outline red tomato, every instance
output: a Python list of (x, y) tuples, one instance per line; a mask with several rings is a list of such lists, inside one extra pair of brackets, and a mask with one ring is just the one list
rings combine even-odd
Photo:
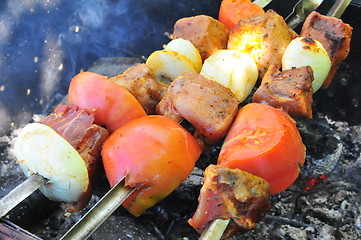
[(257, 15), (263, 14), (264, 12), (263, 8), (253, 3), (249, 0), (223, 0), (220, 7), (219, 16), (219, 21), (223, 23), (227, 29), (231, 29), (233, 27), (243, 18), (251, 17)]
[(82, 109), (86, 109), (89, 113), (93, 112), (94, 114), (96, 124), (105, 126), (111, 133), (125, 123), (133, 119), (140, 117), (147, 115), (146, 114), (140, 103), (137, 100), (132, 94), (120, 85), (104, 76), (95, 73), (87, 72), (82, 72), (75, 76), (71, 81), (68, 93), (68, 103), (71, 105), (75, 105)]
[(270, 193), (275, 194), (287, 188), (295, 181), (299, 174), (300, 168), (304, 163), (306, 153), (304, 145), (295, 123), (291, 118), (280, 110), (267, 105), (256, 103), (252, 103), (241, 108), (228, 133), (223, 144), (218, 161), (219, 164), (230, 168), (237, 168), (249, 172), (266, 180), (270, 185)]
[(102, 149), (102, 155), (104, 167), (106, 174), (111, 186), (113, 186), (126, 175), (126, 186), (135, 187), (139, 188), (122, 204), (133, 215), (138, 216), (164, 198), (168, 195), (184, 181), (189, 175), (193, 169), (201, 153), (201, 149), (192, 135), (176, 122), (163, 116), (155, 115), (135, 119), (127, 123), (115, 131), (105, 142)]

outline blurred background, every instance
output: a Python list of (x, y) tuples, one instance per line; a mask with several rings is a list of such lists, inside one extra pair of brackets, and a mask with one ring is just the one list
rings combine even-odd
[(177, 1), (159, 0), (155, 1), (137, 0), (86, 0), (72, 1), (50, 0), (9, 0), (0, 2), (0, 136), (8, 134), (11, 128), (17, 128), (27, 123), (34, 113), (41, 113), (42, 109), (55, 97), (66, 94), (68, 84), (71, 78), (80, 71), (89, 68), (96, 59), (103, 57), (137, 57), (148, 56), (152, 51), (162, 48), (163, 44), (169, 41), (167, 34), (172, 32), (175, 21), (181, 17), (199, 14), (217, 15), (220, 1), (209, 0), (185, 1)]

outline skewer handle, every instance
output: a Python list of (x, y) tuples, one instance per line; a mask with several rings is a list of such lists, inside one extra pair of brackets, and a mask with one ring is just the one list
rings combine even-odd
[(287, 24), (290, 28), (295, 29), (299, 24), (303, 22), (310, 13), (315, 10), (320, 6), (323, 1), (324, 0), (301, 0), (296, 3), (296, 4), (293, 9), (292, 13), (285, 18)]
[(125, 184), (125, 178), (124, 178), (119, 182), (95, 205), (63, 236), (62, 236), (61, 240), (71, 240), (78, 239), (76, 240), (87, 239), (116, 209), (136, 190), (134, 188), (126, 187)]
[(0, 218), (4, 217), (5, 215), (21, 202), (26, 198), (32, 194), (34, 192), (41, 186), (47, 182), (48, 180), (37, 174), (34, 174), (29, 177), (22, 183), (15, 188), (0, 200)]

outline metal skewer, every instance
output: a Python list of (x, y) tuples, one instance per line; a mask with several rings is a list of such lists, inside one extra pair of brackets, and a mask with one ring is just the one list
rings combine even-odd
[(107, 218), (128, 198), (136, 189), (125, 186), (125, 177), (119, 182), (98, 201), (78, 222), (63, 236), (62, 236), (61, 240), (75, 240), (87, 239)]
[(228, 225), (230, 221), (230, 219), (222, 220), (224, 219), (219, 219), (212, 221), (209, 225), (203, 232), (200, 237), (199, 240), (216, 240), (221, 239), (222, 236)]
[(337, 18), (341, 18), (342, 15), (348, 6), (350, 4), (351, 0), (336, 0), (334, 4), (331, 8), (327, 14), (327, 16), (331, 16)]
[[(316, 10), (318, 6), (322, 3), (323, 0), (300, 0), (295, 6), (293, 11), (287, 18), (291, 18), (287, 23), (289, 27), (293, 28), (297, 27), (299, 23), (303, 22), (306, 18), (312, 11)], [(226, 229), (230, 221), (230, 219), (225, 220), (221, 219), (217, 219), (212, 221), (209, 225), (202, 233), (199, 240), (218, 240), (222, 238), (223, 233)], [(335, 17), (336, 18), (340, 18), (346, 9), (349, 4), (350, 4), (351, 0), (336, 0), (334, 4), (327, 14), (327, 16)], [(305, 12), (308, 14), (304, 16)], [(313, 4), (309, 3), (313, 2)], [(317, 1), (319, 4), (317, 5)]]
[(259, 6), (263, 8), (267, 6), (271, 1), (272, 3), (272, 0), (254, 0), (253, 3), (258, 5)]
[(301, 0), (294, 6), (293, 10), (290, 15), (288, 15), (285, 19), (285, 20), (287, 24), (290, 28), (295, 29), (299, 24), (303, 22), (310, 13), (315, 10), (320, 6), (323, 1), (324, 0)]
[(19, 185), (0, 200), (0, 218), (4, 217), (5, 215), (21, 202), (29, 196), (34, 192), (40, 187), (48, 182), (48, 180), (41, 176), (37, 174), (34, 174), (27, 178), (24, 182)]

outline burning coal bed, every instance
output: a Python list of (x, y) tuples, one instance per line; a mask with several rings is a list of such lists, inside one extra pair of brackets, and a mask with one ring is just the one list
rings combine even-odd
[[(351, 125), (345, 121), (333, 120), (331, 116), (326, 117), (316, 109), (313, 119), (297, 119), (298, 127), (307, 148), (306, 162), (297, 181), (288, 189), (271, 197), (273, 207), (255, 229), (243, 235), (241, 239), (361, 239), (361, 164), (360, 147), (361, 125)], [(220, 149), (220, 145), (214, 147), (202, 156), (192, 174), (176, 191), (138, 218), (132, 216), (121, 207), (92, 235), (91, 239), (190, 239), (198, 239), (199, 235), (187, 224), (187, 220), (193, 215), (198, 203), (197, 199), (203, 180), (203, 170), (211, 163), (216, 163), (216, 159)], [(49, 201), (40, 192), (36, 192), (9, 213), (6, 219), (43, 239), (58, 239), (74, 224), (109, 190), (109, 186), (104, 175), (100, 180), (88, 207), (81, 212), (67, 214), (64, 207), (60, 204)], [(1, 163), (0, 176), (1, 186), (7, 186), (0, 189), (0, 198), (21, 182), (24, 178), (14, 159), (7, 149), (11, 149), (10, 138), (2, 138), (1, 143)], [(125, 69), (141, 59), (123, 58), (104, 58), (97, 61), (90, 71), (109, 76), (118, 74), (120, 69)], [(52, 101), (54, 105), (60, 102), (62, 96), (57, 95)], [(54, 106), (49, 106), (44, 114), (48, 113)]]

